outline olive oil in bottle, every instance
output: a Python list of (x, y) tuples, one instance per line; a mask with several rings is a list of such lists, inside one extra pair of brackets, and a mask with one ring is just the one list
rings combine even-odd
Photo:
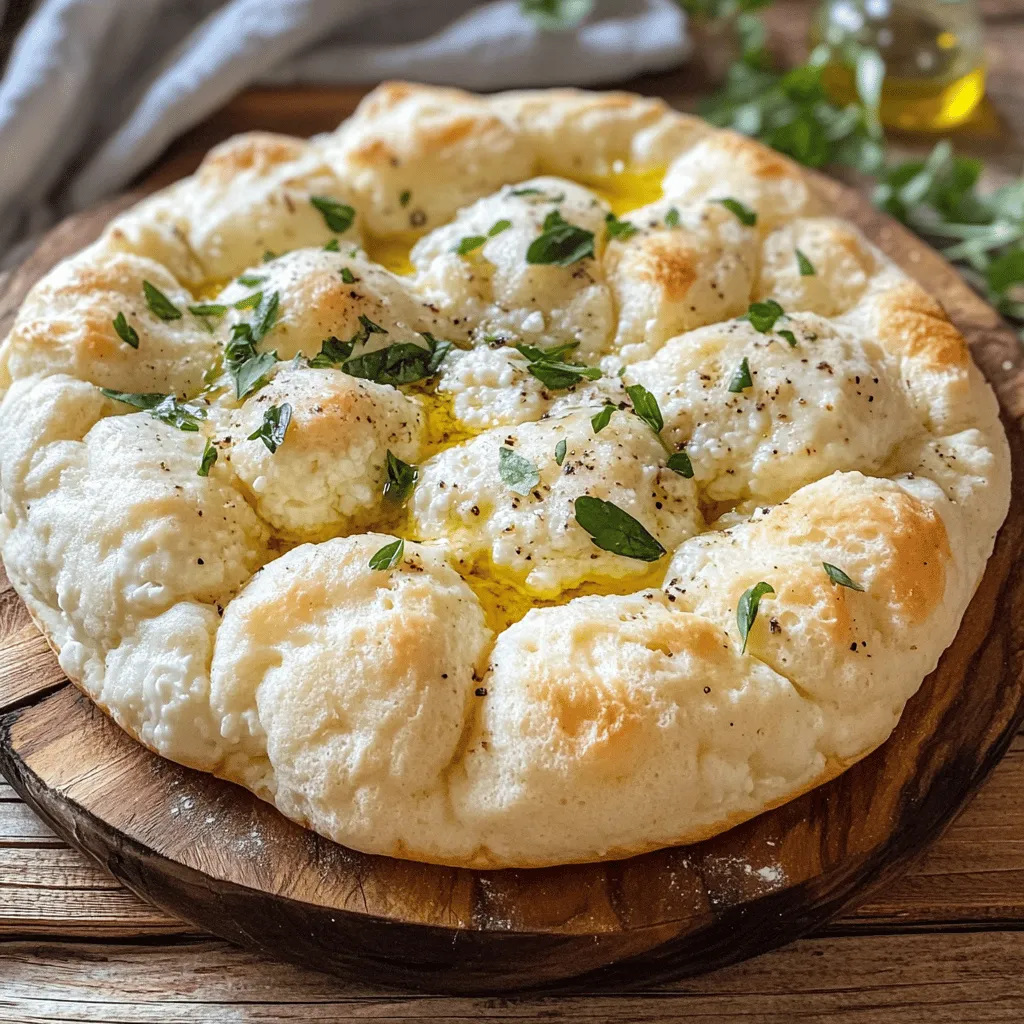
[(858, 46), (876, 48), (885, 62), (886, 74), (881, 96), (880, 117), (883, 124), (894, 129), (942, 132), (966, 121), (984, 96), (985, 78), (982, 31), (976, 0), (824, 0), (812, 25), (812, 45), (826, 44), (831, 54), (823, 75), (824, 85), (838, 102), (851, 102), (857, 97), (850, 53)]

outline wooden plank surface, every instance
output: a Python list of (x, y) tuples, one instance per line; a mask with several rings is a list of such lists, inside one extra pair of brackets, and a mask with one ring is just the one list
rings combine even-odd
[[(827, 1021), (834, 1023), (1020, 1021), (1024, 1002), (1024, 871), (1024, 738), (1020, 737), (965, 813), (906, 876), (830, 927), (829, 933), (708, 976), (647, 993), (608, 992), (576, 998), (449, 999), (372, 991), (249, 954), (219, 942), (187, 937), (185, 927), (147, 906), (54, 837), (0, 780), (0, 1021), (197, 1021), (430, 1020), (436, 1021), (531, 1020), (740, 1022)], [(989, 110), (956, 136), (958, 149), (984, 155), (997, 174), (1020, 173), (1024, 142), (1024, 4), (1018, 0), (981, 0), (988, 22)], [(192, 167), (214, 140), (255, 125), (302, 134), (331, 126), (359, 99), (360, 90), (250, 90), (176, 144), (155, 171), (155, 181), (170, 180)], [(708, 86), (705, 65), (699, 60), (681, 71), (629, 83), (690, 109)], [(808, 4), (787, 0), (770, 15), (778, 48), (790, 59), (802, 50)], [(928, 140), (915, 140), (909, 148), (924, 149)], [(73, 936), (90, 941), (59, 942)]]
[(497, 1021), (532, 1022), (571, 1020), (580, 1024), (792, 1024), (797, 1021), (836, 1024), (883, 1024), (900, 1019), (910, 1024), (983, 1024), (1020, 1021), (1024, 982), (1024, 932), (992, 931), (982, 933), (909, 935), (895, 943), (883, 936), (809, 939), (720, 972), (642, 993), (609, 989), (574, 997), (424, 997), (364, 988), (206, 941), (155, 947), (20, 942), (0, 945), (4, 966), (0, 991), (0, 1018), (21, 1024), (68, 1020), (134, 1024), (207, 1024), (211, 1021), (302, 1022), (365, 1020), (388, 1022), (419, 1020), (447, 1024)]

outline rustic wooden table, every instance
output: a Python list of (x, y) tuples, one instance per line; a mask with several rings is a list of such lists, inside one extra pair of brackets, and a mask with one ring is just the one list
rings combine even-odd
[[(209, 1022), (213, 1021), (424, 1020), (727, 1021), (920, 1022), (1021, 1021), (1024, 1012), (1024, 734), (1020, 736), (968, 809), (910, 873), (816, 935), (776, 952), (711, 975), (649, 990), (603, 990), (587, 996), (474, 998), (415, 996), (337, 980), (239, 951), (149, 907), (51, 834), (0, 779), (0, 1021)], [(1024, 1), (983, 0), (989, 30), (990, 103), (957, 139), (959, 148), (985, 157), (997, 178), (1021, 173), (1024, 144)], [(303, 135), (333, 126), (359, 97), (357, 90), (251, 90), (178, 142), (150, 178), (168, 181), (188, 171), (212, 143), (236, 131), (259, 126)], [(708, 85), (708, 68), (701, 60), (672, 75), (652, 76), (627, 85), (689, 108)], [(776, 6), (770, 17), (779, 47), (790, 59), (800, 56), (808, 6), (794, 0)], [(900, 140), (900, 145), (920, 149), (921, 141)]]

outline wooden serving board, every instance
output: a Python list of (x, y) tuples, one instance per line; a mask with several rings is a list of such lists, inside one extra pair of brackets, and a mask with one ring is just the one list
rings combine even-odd
[[(1024, 457), (1017, 424), (1024, 410), (1023, 362), (1017, 337), (938, 255), (855, 193), (825, 178), (814, 177), (831, 210), (856, 222), (876, 243), (941, 299), (1000, 397), (1013, 453), (1013, 502), (990, 564), (957, 638), (908, 706), (893, 736), (882, 748), (831, 783), (707, 842), (611, 863), (550, 869), (474, 872), (361, 855), (304, 830), (239, 787), (162, 760), (132, 741), (65, 680), (54, 657), (4, 576), (0, 603), (0, 768), (20, 795), (68, 842), (91, 855), (134, 891), (158, 906), (227, 939), (301, 963), (386, 984), (465, 992), (557, 985), (564, 988), (671, 978), (706, 971), (779, 946), (823, 923), (899, 873), (949, 823), (1000, 758), (1024, 716), (1024, 583), (1018, 559), (1024, 534)], [(91, 241), (129, 197), (60, 225), (0, 291), (0, 335), (27, 289), (54, 263)]]

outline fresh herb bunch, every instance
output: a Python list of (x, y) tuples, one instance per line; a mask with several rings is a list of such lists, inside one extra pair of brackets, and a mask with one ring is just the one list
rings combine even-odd
[[(878, 110), (885, 70), (881, 55), (872, 48), (848, 44), (835, 56), (827, 45), (816, 47), (805, 64), (784, 72), (776, 67), (765, 46), (766, 31), (756, 12), (770, 5), (771, 0), (676, 0), (696, 22), (715, 22), (732, 28), (737, 38), (741, 57), (729, 69), (724, 86), (701, 105), (700, 112), (709, 122), (753, 137), (807, 166), (845, 165), (878, 179), (874, 199), (878, 206), (916, 231), (959, 267), (975, 288), (1016, 324), (1024, 340), (1024, 179), (1019, 179), (985, 196), (977, 186), (983, 167), (980, 161), (955, 155), (949, 141), (940, 141), (928, 157), (888, 165)], [(839, 106), (827, 94), (822, 79), (824, 68), (834, 56), (852, 69), (859, 101)]]
[(1024, 179), (1018, 179), (986, 195), (979, 192), (978, 181), (984, 166), (978, 160), (955, 155), (949, 142), (943, 139), (926, 159), (908, 161), (887, 169), (875, 189), (875, 203), (938, 247), (947, 258), (959, 265), (964, 276), (1006, 316), (1017, 322), (1019, 335), (1024, 339), (1024, 210)]

